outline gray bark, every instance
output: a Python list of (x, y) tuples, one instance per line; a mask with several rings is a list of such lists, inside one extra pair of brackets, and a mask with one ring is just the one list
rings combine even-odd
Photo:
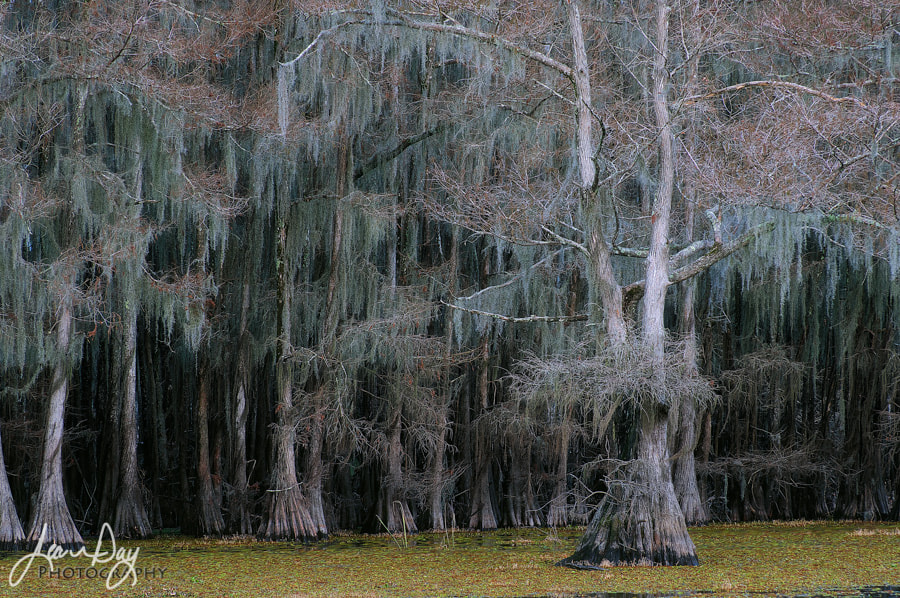
[(414, 533), (418, 531), (404, 492), (404, 485), (402, 475), (402, 462), (403, 452), (401, 438), (402, 427), (399, 412), (389, 424), (389, 429), (387, 433), (388, 446), (384, 461), (386, 473), (383, 477), (377, 508), (382, 525), (390, 532)]
[(214, 487), (212, 477), (210, 454), (209, 427), (209, 373), (205, 358), (201, 358), (201, 365), (199, 369), (199, 390), (195, 415), (197, 435), (197, 510), (199, 531), (202, 536), (220, 536), (224, 531), (224, 520), (222, 516), (219, 494)]
[(47, 411), (39, 491), (26, 542), (27, 547), (32, 550), (42, 538), (44, 547), (52, 543), (67, 549), (77, 549), (85, 544), (71, 516), (63, 491), (62, 458), (65, 406), (68, 388), (68, 355), (73, 323), (73, 309), (70, 299), (64, 297), (60, 304), (57, 325), (57, 344), (59, 355), (54, 371), (51, 386), (51, 395)]
[(279, 226), (279, 238), (277, 244), (277, 267), (278, 285), (277, 328), (279, 336), (276, 342), (276, 379), (278, 398), (276, 409), (275, 460), (268, 497), (268, 507), (266, 517), (258, 532), (261, 538), (267, 540), (310, 540), (316, 538), (316, 527), (308, 511), (297, 477), (295, 446), (296, 439), (293, 397), (293, 368), (291, 362), (291, 319), (293, 284), (293, 271), (286, 263), (285, 249), (288, 231), (283, 221)]
[(247, 392), (249, 383), (250, 353), (250, 343), (247, 320), (250, 309), (250, 283), (245, 280), (243, 288), (241, 315), (239, 330), (240, 337), (238, 353), (232, 421), (233, 426), (231, 455), (232, 471), (231, 489), (228, 494), (229, 529), (234, 533), (245, 535), (252, 534), (250, 519), (247, 467), (247, 432), (248, 410)]
[(585, 212), (590, 220), (594, 220), (594, 225), (588, 233), (588, 245), (593, 281), (605, 312), (607, 332), (613, 343), (625, 342), (627, 331), (624, 315), (622, 290), (616, 279), (612, 266), (609, 246), (602, 233), (596, 201), (592, 188), (596, 172), (593, 157), (591, 92), (590, 75), (579, 8), (577, 0), (567, 0), (567, 11), (570, 30), (572, 36), (575, 67), (571, 72), (576, 92), (576, 151), (579, 167), (582, 201), (586, 203)]
[(24, 531), (17, 513), (8, 479), (2, 448), (2, 443), (0, 443), (0, 550), (8, 551), (21, 549), (24, 545), (25, 539)]
[[(559, 563), (567, 566), (590, 568), (605, 564), (697, 565), (696, 550), (690, 538), (673, 486), (668, 440), (667, 405), (663, 401), (653, 400), (641, 406), (637, 457), (626, 480), (613, 480), (611, 489), (598, 508), (575, 554)], [(675, 169), (673, 133), (668, 108), (668, 74), (667, 70), (669, 7), (665, 0), (656, 0), (656, 32), (652, 100), (655, 123), (658, 129), (659, 181), (652, 211), (650, 247), (646, 263), (646, 277), (641, 326), (643, 339), (656, 366), (656, 375), (664, 379), (665, 336), (664, 317), (665, 296), (669, 285), (668, 266), (668, 240)]]
[(571, 435), (570, 417), (567, 412), (555, 438), (556, 466), (554, 488), (547, 515), (547, 525), (551, 527), (564, 527), (569, 525), (569, 518), (570, 508), (568, 502), (568, 452)]
[[(471, 487), (472, 498), (470, 510), (469, 527), (476, 529), (489, 530), (497, 528), (497, 517), (490, 491), (490, 485), (492, 462), (491, 440), (484, 429), (484, 425), (478, 425), (474, 431), (474, 477)], [(480, 404), (480, 411), (484, 412), (488, 405), (489, 354), (490, 340), (489, 336), (485, 336), (482, 342), (481, 351), (481, 369), (479, 374), (478, 397)]]
[(121, 440), (119, 493), (115, 509), (113, 528), (116, 537), (129, 538), (145, 538), (150, 536), (152, 532), (143, 499), (143, 485), (140, 478), (137, 455), (138, 440), (137, 417), (137, 313), (133, 309), (127, 318), (122, 360), (125, 370), (119, 425), (119, 432)]

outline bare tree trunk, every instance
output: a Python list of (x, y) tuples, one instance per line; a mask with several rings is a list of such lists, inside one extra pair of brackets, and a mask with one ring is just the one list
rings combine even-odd
[(673, 481), (678, 501), (687, 524), (692, 525), (707, 523), (709, 519), (708, 512), (704, 503), (701, 498), (697, 481), (694, 450), (696, 446), (696, 433), (697, 413), (695, 401), (688, 397), (683, 400), (679, 406), (677, 423), (678, 427), (676, 456), (673, 468)]
[[(659, 148), (660, 178), (653, 208), (650, 248), (646, 271), (646, 281), (643, 309), (642, 333), (655, 362), (656, 376), (665, 378), (664, 362), (665, 342), (664, 310), (666, 293), (669, 285), (668, 268), (668, 240), (675, 171), (674, 138), (668, 107), (668, 30), (670, 5), (664, 0), (656, 1), (656, 57), (653, 74), (653, 108), (659, 133)], [(661, 402), (651, 406), (645, 406), (641, 432), (638, 472), (647, 471), (647, 487), (650, 494), (647, 498), (649, 514), (654, 515), (643, 525), (649, 525), (651, 534), (642, 537), (649, 539), (640, 550), (641, 557), (659, 564), (697, 564), (696, 551), (687, 531), (685, 521), (676, 497), (672, 481), (667, 429), (667, 409)], [(635, 516), (643, 522), (646, 511)], [(638, 485), (645, 480), (638, 479)]]
[(208, 420), (210, 385), (207, 357), (200, 356), (201, 364), (199, 370), (199, 391), (196, 406), (195, 416), (197, 435), (197, 513), (199, 533), (204, 536), (221, 536), (224, 530), (224, 525), (218, 493), (214, 489), (211, 472), (209, 430), (209, 424)]
[(502, 525), (512, 527), (536, 527), (542, 525), (541, 513), (534, 493), (532, 475), (532, 445), (531, 438), (518, 438), (512, 440), (505, 469), (508, 474), (508, 478), (503, 499), (504, 503)]
[(247, 465), (247, 442), (246, 438), (248, 415), (247, 392), (249, 383), (250, 353), (250, 343), (247, 320), (250, 309), (250, 281), (244, 280), (239, 332), (239, 344), (235, 385), (236, 389), (233, 410), (233, 427), (231, 459), (232, 469), (231, 487), (228, 494), (229, 529), (237, 534), (248, 535), (252, 533), (249, 508)]
[[(675, 453), (673, 467), (673, 481), (678, 499), (686, 521), (690, 525), (706, 523), (709, 519), (708, 511), (700, 495), (697, 479), (695, 461), (695, 450), (697, 442), (696, 428), (698, 423), (697, 403), (694, 397), (683, 397), (676, 411)], [(685, 363), (691, 373), (698, 374), (699, 354), (694, 307), (694, 297), (695, 281), (689, 280), (681, 283), (682, 295), (681, 329), (685, 346), (684, 357)], [(687, 242), (693, 241), (693, 235), (695, 215), (692, 198), (688, 198), (686, 228)]]
[(601, 229), (599, 213), (593, 188), (596, 172), (593, 156), (591, 89), (589, 68), (579, 8), (577, 0), (566, 0), (569, 25), (573, 41), (573, 50), (575, 66), (573, 73), (576, 95), (576, 149), (579, 166), (581, 192), (586, 214), (593, 225), (588, 232), (588, 246), (591, 263), (592, 277), (605, 313), (607, 333), (614, 344), (625, 343), (627, 331), (624, 315), (622, 290), (615, 277), (611, 260), (610, 249)]
[(2, 442), (0, 442), (0, 551), (12, 551), (22, 549), (25, 543), (25, 535), (16, 509), (8, 479), (2, 447)]
[[(697, 481), (695, 461), (695, 450), (697, 442), (696, 430), (698, 417), (696, 400), (692, 397), (684, 397), (678, 406), (677, 414), (673, 471), (673, 481), (680, 506), (686, 521), (690, 525), (708, 523), (709, 515), (705, 505), (701, 498)], [(698, 352), (694, 308), (694, 281), (681, 282), (683, 288), (681, 324), (684, 337), (685, 349), (684, 359), (687, 366), (696, 372), (697, 368)], [(689, 209), (687, 228), (689, 237), (693, 228), (694, 213)]]
[(547, 525), (551, 527), (564, 527), (569, 525), (568, 484), (568, 452), (571, 435), (571, 418), (567, 410), (566, 414), (554, 439), (555, 443), (556, 458), (555, 485), (547, 516)]
[[(600, 505), (576, 553), (560, 563), (568, 566), (592, 568), (602, 564), (698, 565), (695, 547), (689, 536), (673, 485), (667, 434), (667, 407), (664, 402), (653, 399), (642, 405), (637, 457), (628, 480), (614, 482), (610, 492)], [(656, 0), (656, 36), (653, 78), (653, 108), (659, 135), (659, 182), (653, 207), (649, 256), (646, 262), (645, 292), (643, 299), (642, 335), (654, 365), (659, 384), (664, 385), (665, 331), (663, 318), (666, 292), (669, 285), (668, 268), (668, 239), (675, 171), (674, 140), (667, 102), (668, 74), (667, 70), (669, 7), (665, 0)]]
[(497, 528), (497, 521), (490, 490), (491, 452), (488, 447), (488, 441), (480, 430), (476, 435), (475, 464), (476, 470), (471, 491), (473, 495), (469, 525), (472, 529), (492, 530)]
[(125, 331), (123, 363), (125, 367), (125, 372), (119, 424), (119, 429), (121, 440), (119, 497), (116, 504), (113, 528), (115, 536), (125, 538), (147, 538), (152, 533), (143, 498), (143, 487), (138, 466), (137, 451), (138, 441), (137, 418), (137, 311), (132, 309), (127, 318), (127, 326)]
[(65, 408), (68, 386), (68, 357), (73, 319), (71, 300), (64, 298), (61, 302), (57, 324), (57, 345), (59, 353), (52, 380), (50, 401), (48, 406), (42, 459), (40, 487), (26, 542), (28, 549), (34, 548), (40, 540), (45, 545), (52, 543), (67, 549), (76, 549), (85, 545), (70, 514), (63, 491), (62, 452)]
[(258, 533), (264, 540), (311, 540), (316, 538), (316, 529), (307, 509), (298, 483), (295, 460), (295, 434), (293, 426), (293, 408), (290, 376), (284, 363), (277, 366), (278, 374), (279, 400), (277, 406), (276, 457), (272, 478), (272, 486), (269, 490), (269, 504), (266, 520)]
[[(677, 409), (675, 454), (673, 468), (673, 484), (687, 524), (701, 524), (708, 522), (709, 516), (698, 489), (694, 453), (697, 441), (696, 427), (698, 422), (697, 405), (695, 397), (684, 397)], [(685, 345), (684, 360), (692, 374), (698, 374), (699, 353), (694, 306), (695, 281), (691, 279), (681, 283), (682, 297), (681, 328)], [(692, 196), (693, 187), (688, 187), (688, 195), (685, 199), (686, 222), (685, 227), (686, 242), (693, 243), (696, 207), (696, 198)], [(698, 94), (699, 52), (695, 51), (686, 65), (687, 95)], [(699, 44), (699, 33), (697, 29), (699, 10), (699, 0), (690, 0), (689, 41), (695, 49)], [(690, 149), (696, 147), (692, 136), (689, 141)]]
[(658, 409), (642, 411), (639, 446), (634, 468), (629, 480), (616, 482), (599, 506), (576, 552), (560, 563), (575, 568), (593, 568), (612, 565), (697, 565), (696, 549), (688, 534), (672, 485), (667, 442), (667, 417)]
[(277, 244), (277, 273), (278, 279), (277, 320), (278, 337), (275, 366), (278, 401), (275, 411), (277, 423), (275, 442), (275, 461), (269, 493), (267, 515), (259, 531), (261, 538), (267, 540), (311, 540), (316, 538), (316, 527), (306, 507), (306, 503), (300, 490), (296, 469), (295, 440), (295, 417), (293, 399), (293, 368), (291, 362), (291, 318), (293, 283), (293, 269), (286, 264), (287, 227), (282, 221), (279, 227), (279, 238)]
[(328, 534), (328, 527), (325, 519), (323, 497), (323, 488), (325, 473), (325, 466), (323, 459), (324, 438), (325, 434), (324, 426), (325, 414), (324, 399), (319, 392), (315, 394), (312, 400), (314, 409), (309, 426), (309, 437), (304, 461), (305, 467), (304, 475), (306, 507), (315, 526), (318, 537), (325, 538)]
[[(454, 331), (453, 319), (447, 316), (442, 371), (441, 406), (440, 404), (441, 415), (438, 423), (438, 436), (433, 454), (429, 455), (429, 482), (428, 495), (431, 526), (433, 530), (441, 531), (447, 528), (445, 513), (446, 502), (445, 498), (446, 482), (444, 474), (448, 443), (447, 436), (450, 430), (448, 415), (452, 401), (452, 388), (451, 381), (453, 370), (451, 359)], [(449, 262), (450, 280), (447, 287), (450, 294), (456, 294), (458, 285), (458, 251), (459, 229), (455, 226), (452, 235)]]
[(438, 435), (436, 439), (436, 445), (433, 452), (429, 457), (430, 462), (429, 473), (430, 480), (429, 485), (429, 507), (431, 526), (434, 531), (444, 531), (447, 527), (444, 514), (445, 502), (444, 497), (445, 483), (444, 474), (447, 449), (447, 433), (449, 429), (449, 423), (445, 412), (438, 424)]
[(416, 533), (417, 529), (404, 492), (404, 483), (402, 477), (402, 460), (403, 454), (401, 434), (402, 430), (401, 418), (398, 411), (390, 423), (388, 433), (388, 448), (387, 453), (384, 457), (384, 465), (387, 471), (383, 477), (376, 510), (379, 514), (382, 525), (392, 532)]
[[(474, 465), (475, 469), (473, 483), (470, 490), (472, 494), (469, 527), (476, 529), (489, 530), (497, 528), (497, 519), (490, 491), (490, 486), (492, 458), (491, 439), (484, 425), (476, 424), (475, 435)], [(482, 355), (478, 389), (478, 396), (480, 400), (480, 412), (485, 412), (488, 406), (489, 378), (489, 361), (490, 333), (486, 331), (481, 348)]]

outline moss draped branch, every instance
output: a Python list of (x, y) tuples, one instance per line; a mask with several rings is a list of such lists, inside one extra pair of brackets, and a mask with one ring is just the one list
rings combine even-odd
[(543, 53), (521, 45), (496, 34), (489, 33), (461, 25), (418, 20), (398, 10), (388, 10), (393, 20), (374, 20), (374, 15), (365, 11), (353, 11), (358, 15), (369, 18), (354, 18), (319, 32), (313, 40), (293, 59), (279, 64), (283, 67), (292, 67), (306, 56), (322, 41), (335, 34), (341, 29), (354, 25), (402, 27), (469, 38), (501, 48), (543, 65), (558, 72), (569, 79), (573, 79), (573, 71), (569, 66)]
[[(759, 225), (749, 230), (732, 242), (725, 244), (718, 242), (714, 243), (710, 251), (704, 254), (692, 262), (674, 270), (669, 275), (669, 284), (676, 284), (689, 279), (707, 270), (720, 261), (728, 257), (737, 251), (744, 248), (760, 235), (770, 232), (774, 229), (775, 223), (771, 221)], [(625, 304), (629, 305), (641, 299), (644, 292), (645, 280), (642, 279), (626, 286), (623, 290)]]

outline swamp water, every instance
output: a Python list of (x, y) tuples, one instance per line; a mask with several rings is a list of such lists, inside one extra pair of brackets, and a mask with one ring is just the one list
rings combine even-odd
[[(815, 523), (712, 525), (691, 530), (702, 565), (698, 567), (622, 567), (599, 571), (577, 571), (553, 565), (575, 549), (583, 528), (502, 530), (488, 533), (454, 532), (415, 535), (338, 535), (316, 544), (266, 543), (247, 538), (200, 539), (164, 534), (149, 540), (120, 543), (127, 548), (140, 548), (136, 564), (145, 573), (136, 583), (108, 591), (101, 579), (38, 576), (36, 566), (15, 589), (6, 584), (10, 569), (23, 554), (0, 554), (0, 596), (80, 596), (285, 597), (338, 596), (352, 598), (451, 596), (628, 598), (642, 596), (674, 596), (833, 597), (900, 598), (900, 525), (883, 523)], [(73, 571), (91, 563), (83, 558), (61, 560), (59, 564)], [(96, 540), (86, 539), (89, 550)]]
[[(900, 586), (884, 586), (882, 587), (869, 587), (850, 589), (839, 589), (823, 593), (790, 595), (776, 594), (775, 598), (900, 598)], [(649, 594), (645, 593), (639, 594), (623, 592), (616, 593), (601, 592), (596, 593), (557, 595), (552, 598), (667, 598), (671, 597), (686, 598), (703, 598), (716, 595), (708, 592), (690, 592), (674, 594)], [(754, 596), (760, 596), (764, 594), (750, 594)]]

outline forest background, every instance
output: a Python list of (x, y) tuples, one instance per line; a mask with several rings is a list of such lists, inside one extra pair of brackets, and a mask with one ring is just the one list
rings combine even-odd
[(399, 530), (586, 524), (594, 518), (572, 563), (603, 561), (697, 562), (685, 524), (717, 520), (900, 517), (900, 415), (898, 341), (900, 146), (900, 2), (671, 0), (483, 2), (58, 1), (0, 3), (0, 420), (0, 540), (8, 547), (32, 546), (46, 523), (50, 540), (73, 547), (107, 521), (121, 537), (144, 537), (163, 527), (200, 535), (255, 534), (267, 539), (313, 539), (341, 529)]

